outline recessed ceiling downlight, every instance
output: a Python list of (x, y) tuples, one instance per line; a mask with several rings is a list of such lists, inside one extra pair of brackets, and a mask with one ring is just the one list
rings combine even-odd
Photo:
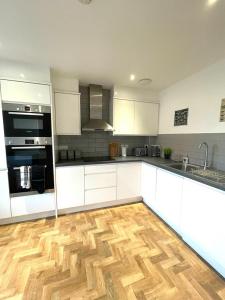
[(87, 5), (91, 3), (93, 1), (91, 0), (77, 0), (81, 3)]
[(152, 80), (153, 79), (147, 78), (143, 78), (144, 79), (140, 79), (138, 82), (139, 85), (143, 86), (147, 86), (147, 85), (151, 84)]

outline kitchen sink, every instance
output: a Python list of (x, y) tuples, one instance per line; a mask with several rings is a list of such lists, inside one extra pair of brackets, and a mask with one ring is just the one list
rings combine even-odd
[(205, 169), (197, 169), (199, 170), (194, 170), (193, 169), (192, 174), (197, 176), (204, 177), (204, 178), (218, 183), (225, 184), (225, 172), (217, 170), (211, 169), (203, 170)]
[(169, 166), (175, 169), (184, 171), (188, 172), (192, 172), (196, 170), (199, 170), (201, 167), (197, 165), (188, 164), (187, 163), (186, 168), (183, 163), (173, 163), (175, 164), (170, 164)]
[(208, 169), (204, 170), (202, 166), (195, 165), (189, 164), (186, 165), (186, 169), (183, 163), (174, 163), (174, 164), (170, 164), (169, 166), (175, 169), (190, 173), (198, 177), (201, 177), (211, 181), (216, 182), (221, 184), (225, 184), (225, 172), (213, 169)]

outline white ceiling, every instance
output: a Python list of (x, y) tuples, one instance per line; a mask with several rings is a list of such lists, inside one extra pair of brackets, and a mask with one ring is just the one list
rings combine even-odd
[(129, 74), (134, 73), (138, 79), (146, 77), (150, 77), (153, 81), (151, 87), (156, 90), (160, 90), (214, 62), (225, 57), (225, 0), (218, 0), (213, 6), (208, 6), (208, 0), (93, 0), (91, 5), (82, 5), (76, 0), (0, 0), (0, 57), (5, 58), (49, 65), (55, 70), (78, 77), (82, 83), (97, 83), (109, 86), (114, 84), (135, 86), (136, 82), (129, 81)]

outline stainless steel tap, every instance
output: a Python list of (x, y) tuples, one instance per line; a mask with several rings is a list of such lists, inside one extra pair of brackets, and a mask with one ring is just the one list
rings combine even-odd
[(203, 145), (204, 147), (205, 145), (205, 155), (204, 166), (204, 170), (206, 170), (208, 166), (208, 144), (205, 142), (204, 142), (199, 145), (199, 149), (201, 149)]

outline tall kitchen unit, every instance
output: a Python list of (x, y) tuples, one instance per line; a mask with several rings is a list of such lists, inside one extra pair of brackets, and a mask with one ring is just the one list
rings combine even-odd
[(4, 132), (3, 127), (2, 106), (2, 102), (0, 97), (0, 220), (10, 218), (11, 216), (11, 211), (10, 202), (9, 191), (8, 176), (8, 172), (6, 160), (5, 145)]

